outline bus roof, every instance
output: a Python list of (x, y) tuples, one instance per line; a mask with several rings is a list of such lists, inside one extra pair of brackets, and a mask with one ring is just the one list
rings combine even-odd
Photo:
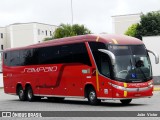
[(124, 35), (107, 34), (97, 34), (99, 35), (91, 34), (87, 34), (89, 35), (84, 35), (69, 37), (62, 38), (58, 39), (54, 39), (49, 41), (47, 41), (40, 43), (27, 46), (23, 47), (12, 48), (4, 50), (5, 51), (17, 50), (21, 49), (36, 48), (40, 47), (51, 46), (67, 44), (83, 42), (92, 41), (99, 42), (103, 42), (107, 44), (111, 44), (124, 45), (135, 45), (142, 44), (144, 43), (140, 40), (136, 38)]

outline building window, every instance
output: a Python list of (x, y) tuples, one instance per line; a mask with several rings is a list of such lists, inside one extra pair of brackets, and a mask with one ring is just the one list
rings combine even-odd
[(44, 31), (42, 31), (42, 35), (44, 35)]
[(52, 36), (52, 31), (50, 31), (50, 36)]
[(3, 33), (1, 33), (1, 38), (3, 38)]
[(40, 35), (40, 29), (38, 29), (38, 35)]
[(2, 44), (1, 46), (1, 50), (5, 49), (4, 48)]
[(47, 35), (47, 29), (46, 31), (46, 37)]

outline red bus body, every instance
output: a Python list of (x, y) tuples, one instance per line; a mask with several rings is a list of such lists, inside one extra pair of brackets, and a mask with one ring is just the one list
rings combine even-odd
[(43, 47), (52, 46), (66, 45), (80, 43), (84, 43), (87, 50), (91, 65), (89, 66), (85, 64), (79, 63), (69, 63), (47, 64), (36, 65), (20, 66), (7, 66), (3, 61), (3, 71), (4, 89), (4, 93), (17, 95), (17, 86), (22, 86), (23, 90), (25, 90), (27, 86), (31, 86), (34, 96), (49, 97), (76, 97), (85, 98), (87, 97), (86, 92), (89, 86), (93, 87), (96, 93), (97, 99), (120, 99), (118, 100), (127, 99), (140, 98), (147, 97), (151, 97), (153, 92), (152, 79), (145, 82), (131, 83), (119, 81), (106, 77), (98, 72), (96, 63), (89, 45), (89, 42), (98, 42), (107, 44), (130, 45), (143, 45), (143, 42), (135, 38), (125, 36), (111, 35), (85, 35), (81, 36), (71, 37), (59, 39), (28, 46), (27, 47), (17, 48), (8, 49), (4, 51), (3, 59), (5, 60), (5, 52), (13, 51), (17, 51), (25, 49), (39, 48)]

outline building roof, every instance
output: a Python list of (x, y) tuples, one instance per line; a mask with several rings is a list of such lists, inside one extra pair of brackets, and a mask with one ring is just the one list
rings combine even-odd
[(44, 23), (34, 22), (28, 22), (26, 23), (15, 23), (7, 25), (8, 26), (15, 25), (28, 24), (40, 24), (52, 26), (59, 27), (57, 25), (53, 25)]
[(119, 15), (115, 15), (110, 17), (115, 17), (128, 16), (133, 16), (138, 15), (142, 15), (143, 13), (142, 12), (140, 13), (129, 14)]

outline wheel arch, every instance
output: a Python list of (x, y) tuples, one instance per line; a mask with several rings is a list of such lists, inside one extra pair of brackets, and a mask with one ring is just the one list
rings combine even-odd
[(89, 83), (85, 85), (84, 92), (84, 97), (87, 98), (87, 94), (89, 89), (92, 88), (96, 91), (94, 86), (92, 85), (94, 84)]
[(31, 83), (26, 83), (25, 88), (26, 91), (27, 87), (31, 87), (31, 88), (33, 87), (29, 84)]
[(21, 83), (17, 83), (16, 88), (16, 93), (18, 96), (18, 88), (21, 87), (22, 87), (23, 90), (23, 87)]

